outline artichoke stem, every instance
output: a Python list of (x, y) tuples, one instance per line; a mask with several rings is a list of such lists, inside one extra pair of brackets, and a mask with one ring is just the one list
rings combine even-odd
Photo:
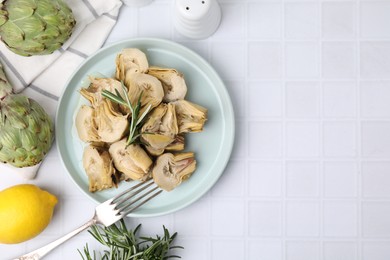
[(0, 62), (0, 100), (3, 100), (5, 97), (13, 92), (13, 89), (8, 80), (4, 72), (3, 67)]

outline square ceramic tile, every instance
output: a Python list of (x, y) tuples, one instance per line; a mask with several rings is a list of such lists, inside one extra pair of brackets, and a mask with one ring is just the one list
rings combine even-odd
[(353, 242), (346, 242), (342, 241), (338, 242), (339, 241), (335, 242), (325, 241), (323, 247), (324, 260), (357, 260), (358, 258), (358, 250), (357, 243)]
[(274, 78), (280, 78), (282, 74), (282, 48), (280, 42), (250, 42), (248, 48), (248, 71), (250, 79), (256, 79), (267, 78), (265, 79)]
[(364, 237), (369, 238), (384, 238), (382, 237), (390, 238), (390, 221), (389, 223), (390, 215), (390, 202), (386, 201), (380, 202), (382, 201), (374, 201), (370, 202), (368, 201), (362, 203), (362, 233)]
[(249, 141), (249, 155), (254, 158), (263, 157), (267, 158), (274, 157), (280, 157), (282, 150), (282, 139), (281, 141), (282, 133), (282, 123), (278, 122), (258, 121), (256, 122), (250, 122), (249, 129), (249, 137), (254, 138)]
[(305, 259), (316, 260), (320, 260), (320, 245), (318, 242), (314, 241), (289, 241), (286, 246), (286, 250), (287, 260), (300, 260)]
[(388, 158), (390, 155), (390, 122), (370, 121), (362, 121), (362, 127), (361, 132), (362, 138), (361, 142), (362, 148), (362, 155), (366, 157), (375, 158), (375, 157), (379, 158), (383, 157)]
[(261, 202), (259, 201), (250, 201), (248, 207), (248, 230), (249, 236), (259, 237), (264, 236), (280, 236), (282, 228), (282, 207), (280, 202), (274, 201)]
[(357, 152), (357, 136), (356, 138), (357, 127), (355, 122), (349, 122), (346, 121), (342, 122), (325, 122), (323, 126), (323, 136), (324, 144), (323, 142), (324, 155), (328, 157), (351, 157), (356, 156)]
[(356, 77), (357, 73), (357, 53), (356, 44), (353, 42), (324, 42), (322, 46), (322, 77), (330, 79), (352, 79)]
[(319, 13), (320, 7), (318, 3), (300, 2), (293, 3), (285, 3), (285, 35), (287, 39), (310, 39), (319, 37), (320, 17)]
[(269, 197), (276, 197), (281, 195), (282, 191), (282, 162), (252, 161), (249, 162), (248, 181), (248, 190), (249, 196), (253, 196), (260, 197), (258, 196)]
[[(244, 185), (245, 175), (236, 173), (242, 172), (246, 172), (246, 165), (245, 161), (239, 160), (230, 160), (227, 165), (224, 172), (215, 185), (211, 188), (211, 193), (213, 197), (239, 197), (243, 196), (244, 192)], [(234, 193), (228, 192), (232, 190), (236, 191)]]
[(357, 11), (357, 5), (355, 2), (343, 1), (333, 1), (331, 2), (324, 2), (322, 5), (322, 36), (327, 39), (351, 39), (357, 35), (357, 27), (356, 23)]
[(248, 4), (248, 36), (251, 38), (280, 38), (282, 29), (282, 16), (283, 6), (281, 3), (273, 2), (252, 2)]
[(376, 242), (372, 242), (364, 242), (363, 246), (362, 247), (362, 260), (386, 260), (390, 259), (390, 243), (388, 242), (384, 242), (380, 241)]
[(324, 195), (329, 198), (356, 197), (358, 190), (358, 168), (356, 162), (337, 162), (330, 161), (324, 162), (323, 175)]
[(390, 69), (390, 42), (386, 41), (372, 41), (368, 42), (361, 42), (360, 47), (360, 73), (362, 78), (371, 79), (389, 79), (390, 77), (389, 73)]
[(192, 238), (194, 237), (188, 238), (183, 238), (183, 237), (176, 243), (185, 248), (184, 250), (178, 250), (177, 255), (181, 256), (182, 259), (195, 260), (203, 259), (205, 260), (209, 260), (210, 254), (210, 243), (203, 238)]
[(249, 116), (254, 117), (280, 117), (282, 114), (282, 99), (283, 101), (282, 92), (282, 84), (279, 82), (250, 82), (248, 88), (248, 97), (249, 101), (248, 106), (248, 112)]
[(275, 260), (282, 260), (283, 258), (282, 250), (282, 246), (281, 242), (277, 241), (252, 240), (248, 242), (248, 260), (270, 259)]
[(240, 4), (227, 3), (222, 5), (221, 6), (221, 11), (223, 15), (223, 19), (221, 19), (221, 22), (218, 28), (215, 32), (211, 37), (211, 39), (222, 39), (233, 37), (237, 39), (242, 39), (244, 35), (244, 25), (243, 27), (244, 21), (244, 6)]
[[(218, 68), (217, 71), (223, 79), (228, 80), (241, 79), (244, 77), (245, 71), (244, 73), (245, 56), (243, 55), (245, 48), (243, 44), (238, 42), (220, 42), (216, 41), (216, 42), (211, 43), (211, 63), (213, 67)], [(229, 57), (227, 61), (226, 57)]]
[(326, 117), (340, 118), (347, 117), (355, 117), (357, 109), (357, 87), (355, 82), (323, 82), (322, 84), (323, 94), (322, 92), (323, 102), (323, 115)]
[[(138, 22), (138, 36), (147, 36), (152, 35), (155, 37), (163, 37), (167, 35), (171, 35), (172, 29), (172, 21), (170, 13), (170, 6), (163, 4), (158, 4), (151, 6), (147, 9), (139, 9)], [(149, 23), (150, 17), (159, 17), (158, 22), (156, 23)]]
[(323, 219), (324, 235), (330, 237), (356, 237), (358, 233), (358, 207), (356, 202), (342, 201), (325, 201), (323, 208), (324, 215)]
[(287, 82), (285, 91), (286, 95), (286, 116), (293, 118), (309, 118), (318, 117), (319, 113), (319, 100), (320, 96), (319, 89), (319, 84), (316, 82)]
[[(240, 213), (244, 211), (244, 204), (239, 200), (233, 199), (229, 200), (213, 199), (211, 206), (211, 233), (216, 236), (239, 236), (243, 235), (244, 231), (244, 215)], [(228, 226), (230, 228), (225, 228)], [(231, 224), (234, 223), (234, 225)]]
[[(193, 204), (189, 207), (187, 207), (179, 211), (174, 214), (174, 230), (180, 230), (180, 236), (202, 236), (210, 234), (210, 220), (209, 222), (211, 211), (210, 204), (206, 199), (201, 199)], [(195, 230), (192, 225), (196, 225), (197, 227)], [(191, 223), (191, 225), (188, 224)]]
[(286, 188), (287, 196), (294, 197), (314, 197), (319, 195), (319, 178), (320, 180), (319, 171), (319, 167), (318, 163), (314, 162), (303, 162), (289, 161), (286, 166)]
[(313, 122), (288, 122), (286, 126), (286, 145), (287, 153), (288, 157), (315, 157), (319, 155), (319, 142), (320, 144), (319, 135), (319, 123)]
[(390, 29), (386, 26), (382, 26), (385, 24), (389, 24), (390, 22), (389, 11), (390, 13), (390, 3), (386, 1), (374, 1), (370, 2), (362, 2), (360, 6), (360, 18), (361, 36), (369, 38), (377, 38), (390, 37)]
[(390, 81), (370, 82), (372, 81), (363, 81), (360, 83), (361, 111), (361, 115), (365, 117), (383, 117), (390, 118), (390, 102), (389, 104), (390, 96)]
[(300, 237), (315, 237), (319, 235), (319, 231), (320, 225), (319, 220), (320, 216), (319, 209), (319, 202), (309, 201), (288, 201), (286, 207), (286, 232), (287, 236)]
[(216, 240), (212, 240), (211, 247), (211, 259), (222, 259), (231, 260), (240, 259), (245, 253), (244, 245), (244, 241), (240, 240), (226, 239), (214, 239)]
[(317, 78), (319, 75), (319, 44), (310, 42), (291, 42), (286, 44), (285, 51), (285, 73), (286, 77), (293, 78)]
[(375, 198), (375, 197), (380, 198), (390, 198), (390, 166), (390, 162), (363, 162), (361, 172), (362, 170), (362, 192), (364, 197)]

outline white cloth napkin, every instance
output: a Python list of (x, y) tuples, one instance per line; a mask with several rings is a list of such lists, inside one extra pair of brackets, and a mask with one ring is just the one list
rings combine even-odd
[[(120, 8), (123, 3), (119, 0), (65, 0), (72, 10), (76, 20), (76, 25), (71, 37), (59, 50), (50, 55), (46, 55), (27, 57), (20, 56), (12, 52), (2, 43), (0, 43), (0, 60), (4, 66), (6, 74), (14, 88), (14, 92), (20, 92), (27, 89), (26, 95), (33, 94), (34, 98), (45, 107), (45, 102), (49, 103), (58, 100), (66, 83), (82, 62), (90, 55), (99, 49), (104, 43), (111, 30), (116, 23)], [(23, 175), (27, 178), (33, 178), (39, 167), (29, 167), (22, 170), (6, 165), (0, 163), (0, 171), (13, 171)], [(50, 115), (54, 115), (52, 111), (47, 111)], [(32, 90), (37, 93), (31, 93)]]

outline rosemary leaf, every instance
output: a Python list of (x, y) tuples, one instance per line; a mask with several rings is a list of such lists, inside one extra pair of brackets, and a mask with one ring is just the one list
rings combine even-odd
[[(93, 237), (107, 248), (100, 253), (100, 260), (154, 260), (161, 259), (159, 260), (174, 258), (181, 258), (178, 255), (168, 254), (171, 249), (178, 248), (182, 249), (184, 247), (176, 246), (170, 246), (178, 233), (174, 233), (171, 237), (168, 230), (163, 226), (164, 233), (163, 237), (157, 236), (155, 238), (151, 237), (138, 237), (139, 225), (133, 230), (128, 230), (124, 221), (122, 219), (120, 222), (109, 227), (104, 227), (93, 225), (89, 231)], [(79, 249), (78, 251), (83, 260), (99, 260), (96, 256), (96, 251), (93, 251), (93, 259), (87, 243), (82, 253)]]
[(139, 117), (139, 113), (141, 109), (141, 101), (143, 93), (142, 91), (140, 94), (136, 105), (131, 104), (129, 97), (127, 93), (127, 89), (123, 82), (121, 82), (122, 90), (123, 90), (124, 98), (122, 96), (116, 88), (114, 93), (107, 90), (102, 90), (102, 96), (114, 102), (125, 106), (129, 108), (131, 113), (131, 117), (130, 121), (129, 132), (126, 145), (128, 146), (134, 143), (137, 143), (137, 140), (140, 136), (139, 132), (142, 126), (143, 121), (151, 109), (151, 105), (149, 104), (145, 111)]

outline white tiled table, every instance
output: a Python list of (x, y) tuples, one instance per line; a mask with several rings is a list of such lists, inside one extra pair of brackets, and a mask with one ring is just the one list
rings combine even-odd
[[(229, 164), (224, 174), (214, 188), (196, 203), (178, 212), (161, 217), (131, 220), (130, 223), (143, 223), (143, 234), (161, 233), (163, 223), (171, 230), (180, 233), (176, 242), (186, 248), (180, 252), (184, 260), (235, 260), (239, 259), (264, 260), (390, 260), (390, 1), (348, 0), (311, 1), (279, 0), (259, 1), (220, 0), (223, 12), (222, 24), (214, 36), (202, 41), (195, 41), (180, 37), (172, 27), (172, 1), (156, 0), (151, 4), (140, 9), (123, 7), (118, 23), (108, 39), (108, 43), (132, 37), (144, 36), (171, 39), (189, 47), (208, 60), (221, 75), (231, 95), (236, 114), (236, 144)], [(12, 246), (0, 245), (1, 259), (7, 259), (36, 248), (73, 229), (89, 218), (95, 205), (78, 190), (60, 164), (57, 150), (53, 147), (34, 183), (53, 191), (60, 198), (52, 223), (40, 236), (28, 242)], [(76, 250), (88, 242), (92, 248), (98, 244), (85, 232), (52, 253), (47, 259), (80, 259)], [(0, 172), (0, 189), (22, 181)]]

